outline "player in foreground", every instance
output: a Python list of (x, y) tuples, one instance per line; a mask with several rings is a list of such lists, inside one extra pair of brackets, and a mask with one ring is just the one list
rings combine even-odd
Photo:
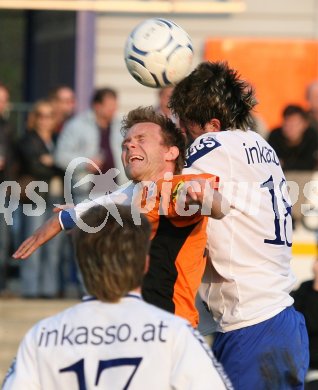
[(74, 228), (76, 222), (80, 223), (80, 215), (94, 205), (101, 204), (109, 208), (116, 209), (115, 203), (138, 206), (139, 212), (146, 213), (152, 225), (152, 243), (150, 251), (150, 266), (143, 283), (143, 296), (147, 302), (188, 319), (195, 328), (199, 322), (198, 313), (195, 306), (195, 298), (205, 268), (206, 218), (197, 206), (198, 211), (186, 216), (179, 213), (176, 209), (180, 186), (193, 179), (204, 178), (204, 183), (198, 183), (200, 191), (193, 192), (189, 187), (187, 202), (199, 204), (189, 206), (207, 205), (206, 214), (221, 219), (228, 210), (225, 204), (221, 204), (221, 199), (217, 191), (211, 190), (210, 197), (204, 197), (204, 193), (210, 188), (205, 186), (206, 179), (215, 180), (215, 175), (204, 175), (172, 176), (180, 173), (184, 164), (185, 146), (184, 136), (171, 120), (162, 115), (155, 113), (152, 108), (139, 108), (130, 112), (123, 123), (124, 136), (122, 154), (122, 159), (126, 175), (134, 181), (122, 190), (92, 202), (77, 205), (74, 210), (65, 210), (53, 217), (18, 248), (13, 257), (24, 259), (40, 246), (64, 229)]
[[(148, 255), (151, 227), (145, 216), (141, 216), (141, 224), (136, 226), (132, 217), (130, 206), (117, 206), (122, 222), (122, 226), (110, 215), (106, 224), (99, 232), (88, 233), (76, 228), (74, 241), (79, 265), (89, 295), (80, 303), (56, 315), (38, 322), (27, 334), (19, 347), (17, 358), (8, 373), (3, 389), (81, 389), (101, 388), (120, 389), (159, 389), (192, 389), (203, 390), (232, 388), (222, 369), (204, 342), (186, 321), (143, 301), (140, 295), (142, 278), (148, 266)], [(99, 227), (107, 217), (107, 210), (100, 205), (90, 209), (83, 217), (86, 224), (93, 227)]]
[(235, 389), (247, 390), (278, 389), (302, 389), (308, 364), (308, 339), (303, 316), (294, 310), (290, 293), (295, 282), (295, 278), (290, 267), (292, 238), (291, 208), (284, 175), (275, 152), (263, 138), (248, 128), (251, 122), (251, 112), (256, 103), (253, 91), (226, 63), (219, 62), (211, 63), (207, 62), (201, 64), (187, 77), (176, 86), (169, 103), (174, 113), (178, 115), (189, 136), (193, 139), (183, 173), (212, 173), (218, 176), (220, 193), (230, 202), (232, 212), (220, 221), (209, 219), (207, 232), (209, 253), (211, 260), (204, 276), (201, 294), (218, 324), (218, 329), (213, 346), (215, 355), (223, 365), (231, 380)]

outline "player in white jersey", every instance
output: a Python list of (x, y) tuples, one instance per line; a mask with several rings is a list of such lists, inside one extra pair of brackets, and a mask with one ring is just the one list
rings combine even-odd
[(56, 315), (41, 321), (28, 332), (20, 345), (17, 358), (8, 373), (3, 389), (43, 389), (47, 390), (78, 389), (134, 389), (139, 390), (192, 389), (203, 390), (232, 388), (222, 369), (205, 343), (188, 322), (143, 301), (140, 294), (140, 286), (148, 264), (149, 241), (151, 228), (145, 216), (141, 216), (140, 224), (136, 225), (131, 213), (131, 207), (117, 205), (121, 221), (116, 221), (103, 206), (95, 206), (83, 215), (83, 219), (88, 226), (99, 227), (107, 220), (106, 224), (99, 232), (88, 233), (77, 228), (75, 234), (75, 246), (79, 264), (86, 288), (90, 295), (84, 301)]
[(220, 178), (219, 191), (231, 206), (231, 213), (223, 221), (209, 220), (207, 229), (209, 254), (211, 261), (206, 271), (201, 289), (202, 296), (218, 324), (218, 330), (213, 347), (216, 356), (222, 363), (236, 389), (249, 390), (302, 388), (308, 363), (308, 340), (303, 317), (292, 308), (293, 300), (290, 295), (295, 279), (290, 267), (292, 238), (291, 207), (284, 176), (276, 153), (262, 137), (250, 130), (251, 112), (256, 103), (252, 88), (238, 76), (237, 72), (221, 62), (207, 63), (200, 65), (175, 87), (169, 104), (173, 112), (178, 115), (186, 132), (194, 141), (189, 148), (184, 173), (212, 173)]

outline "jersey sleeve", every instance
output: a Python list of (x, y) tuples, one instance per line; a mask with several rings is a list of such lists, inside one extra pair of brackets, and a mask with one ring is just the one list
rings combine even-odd
[(224, 178), (224, 173), (230, 174), (229, 157), (223, 141), (218, 138), (218, 133), (207, 133), (195, 140), (187, 150), (185, 166), (183, 170), (183, 174), (194, 174), (209, 173), (218, 177), (220, 181)]
[(101, 205), (108, 209), (109, 209), (110, 213), (112, 208), (116, 208), (115, 204), (127, 205), (131, 204), (133, 190), (133, 186), (130, 182), (128, 185), (125, 185), (120, 189), (110, 194), (105, 195), (88, 202), (83, 202), (78, 204), (73, 208), (68, 209), (60, 211), (59, 218), (60, 224), (63, 230), (69, 230), (75, 227), (77, 221), (86, 211), (95, 206)]
[(22, 341), (19, 347), (18, 351), (17, 356), (13, 361), (10, 367), (4, 380), (2, 390), (28, 389), (29, 390), (40, 390), (41, 388), (39, 377), (39, 370), (38, 363), (36, 357), (36, 344), (34, 328), (32, 328), (26, 335)]
[(217, 389), (218, 390), (233, 389), (231, 382), (225, 374), (220, 363), (217, 362), (210, 348), (205, 342), (200, 334), (189, 325), (185, 325), (179, 328), (173, 348), (173, 354), (172, 358), (173, 364), (171, 375), (171, 385), (174, 389), (203, 390)]

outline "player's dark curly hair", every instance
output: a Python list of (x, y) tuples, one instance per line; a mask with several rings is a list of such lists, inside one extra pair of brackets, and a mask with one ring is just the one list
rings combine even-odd
[(252, 109), (257, 103), (252, 87), (245, 81), (240, 79), (237, 71), (230, 68), (226, 62), (204, 62), (199, 65), (190, 75), (177, 84), (170, 99), (169, 106), (174, 114), (176, 114), (182, 121), (195, 123), (203, 127), (214, 118), (218, 119), (221, 124), (221, 130), (232, 129), (237, 129), (246, 130), (253, 124), (251, 113)]
[(186, 140), (182, 132), (172, 121), (172, 120), (164, 115), (158, 113), (154, 110), (152, 106), (146, 107), (139, 107), (131, 111), (123, 118), (122, 123), (121, 134), (125, 137), (130, 128), (136, 124), (148, 122), (157, 124), (161, 127), (164, 145), (169, 146), (176, 146), (179, 150), (179, 155), (176, 161), (175, 172), (173, 173), (177, 174), (181, 173), (182, 169), (184, 165), (186, 148)]

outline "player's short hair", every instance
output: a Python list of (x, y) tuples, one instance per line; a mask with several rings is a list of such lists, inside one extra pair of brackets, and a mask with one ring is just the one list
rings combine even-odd
[(130, 128), (139, 123), (144, 123), (148, 122), (156, 124), (160, 127), (164, 145), (171, 147), (172, 146), (176, 146), (179, 150), (179, 154), (175, 162), (175, 174), (180, 174), (184, 166), (185, 157), (186, 149), (186, 140), (183, 134), (180, 129), (176, 126), (172, 120), (164, 115), (157, 113), (151, 105), (147, 107), (139, 107), (131, 111), (123, 118), (121, 132), (124, 138), (125, 137)]
[(93, 233), (82, 231), (79, 227), (75, 227), (74, 238), (77, 259), (87, 292), (91, 295), (102, 301), (109, 302), (115, 302), (132, 290), (141, 286), (142, 281), (145, 271), (145, 262), (149, 249), (151, 227), (146, 217), (141, 214), (141, 224), (135, 225), (131, 212), (131, 208), (127, 206), (116, 205), (122, 220), (122, 227), (116, 220), (103, 206), (96, 206), (88, 210), (81, 218), (88, 225), (92, 227), (97, 227), (102, 225), (105, 220), (107, 221), (104, 227), (100, 231)]
[(236, 70), (230, 68), (226, 62), (203, 62), (189, 75), (176, 85), (170, 99), (169, 106), (173, 113), (179, 117), (182, 122), (199, 124), (202, 128), (214, 118), (220, 121), (222, 130), (235, 129), (247, 130), (253, 123), (251, 112), (253, 108), (257, 103), (253, 89), (248, 83), (240, 78)]

